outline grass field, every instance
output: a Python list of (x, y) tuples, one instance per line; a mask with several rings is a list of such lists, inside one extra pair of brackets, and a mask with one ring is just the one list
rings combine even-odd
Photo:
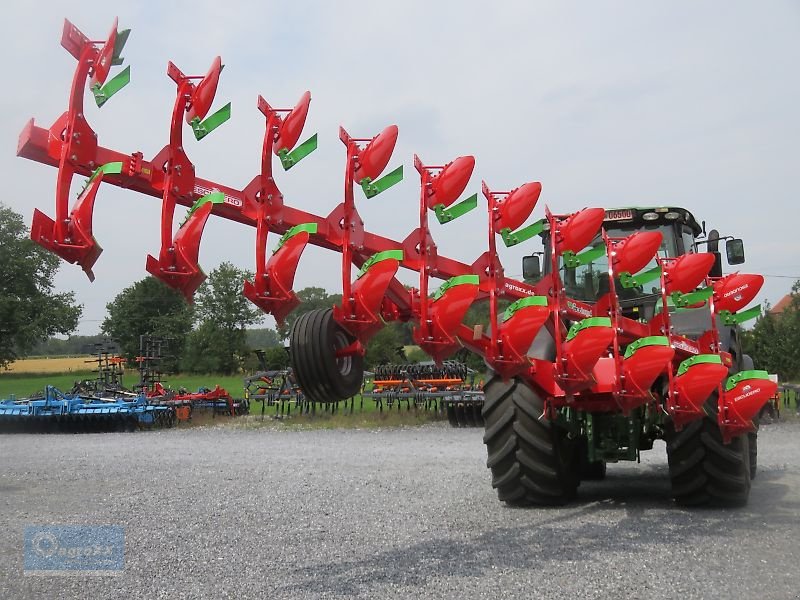
[[(18, 398), (26, 397), (40, 390), (44, 389), (46, 385), (52, 385), (63, 391), (70, 391), (76, 381), (95, 378), (97, 374), (85, 369), (85, 364), (83, 370), (78, 371), (55, 373), (46, 371), (32, 373), (10, 372), (0, 372), (0, 399), (5, 399), (13, 395)], [(218, 384), (223, 387), (234, 397), (243, 397), (243, 376), (193, 375), (176, 375), (166, 378), (166, 384), (174, 389), (184, 387), (191, 391), (196, 391), (199, 387), (204, 386), (211, 388)], [(130, 370), (123, 378), (123, 384), (127, 387), (131, 387), (138, 382), (138, 373)]]

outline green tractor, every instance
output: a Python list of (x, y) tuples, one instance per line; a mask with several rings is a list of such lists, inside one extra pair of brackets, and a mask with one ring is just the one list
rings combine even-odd
[[(652, 449), (655, 439), (666, 442), (673, 498), (681, 505), (740, 505), (746, 503), (757, 466), (757, 425), (751, 421), (732, 427), (727, 416), (737, 384), (761, 383), (763, 374), (754, 370), (751, 358), (742, 352), (739, 322), (749, 316), (719, 309), (729, 307), (731, 296), (723, 297), (731, 288), (746, 304), (760, 288), (760, 276), (736, 275), (723, 278), (719, 233), (706, 230), (688, 210), (676, 207), (606, 209), (602, 229), (583, 256), (566, 257), (553, 252), (553, 232), (546, 222), (540, 235), (545, 251), (523, 258), (524, 281), (546, 291), (552, 301), (560, 302), (564, 328), (569, 331), (588, 321), (612, 318), (618, 334), (604, 349), (591, 374), (592, 386), (570, 386), (570, 370), (559, 373), (558, 366), (577, 356), (566, 356), (564, 340), (549, 327), (540, 329), (527, 354), (533, 364), (556, 364), (556, 386), (548, 386), (547, 377), (531, 380), (493, 378), (486, 387), (484, 413), (488, 462), (500, 499), (513, 504), (562, 504), (573, 498), (580, 481), (605, 478), (607, 463), (638, 460), (641, 451)], [(603, 361), (620, 364), (635, 357), (640, 340), (625, 342), (623, 331), (637, 325), (645, 326), (655, 349), (668, 342), (676, 352), (687, 350), (646, 382), (648, 401), (628, 403), (625, 397), (627, 368), (613, 370), (611, 385), (602, 386)], [(689, 293), (665, 294), (665, 273), (681, 256), (709, 252), (714, 258), (703, 288)], [(616, 269), (617, 241), (641, 232), (657, 232), (651, 244), (660, 239), (655, 256), (635, 276)], [(691, 372), (695, 374), (693, 393), (705, 395), (689, 416), (681, 409), (680, 394), (687, 394), (688, 387), (675, 384)], [(740, 239), (725, 238), (727, 262), (733, 266), (744, 262), (744, 248)]]

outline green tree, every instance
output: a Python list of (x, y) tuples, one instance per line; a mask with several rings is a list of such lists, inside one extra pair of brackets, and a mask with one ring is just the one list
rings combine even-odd
[(297, 292), (297, 295), (302, 303), (286, 316), (284, 324), (278, 327), (278, 333), (281, 339), (286, 340), (289, 336), (292, 326), (300, 315), (311, 310), (329, 308), (341, 303), (342, 298), (341, 294), (328, 294), (324, 288), (316, 287), (307, 287)]
[(180, 294), (156, 278), (149, 276), (122, 290), (107, 307), (108, 314), (101, 326), (102, 331), (118, 342), (123, 354), (130, 363), (139, 353), (140, 335), (151, 335), (169, 339), (169, 356), (164, 357), (160, 367), (166, 372), (177, 372), (180, 359), (183, 353), (187, 336), (192, 327), (193, 311)]
[(406, 352), (406, 357), (409, 363), (417, 363), (426, 362), (432, 360), (432, 357), (418, 346), (414, 346)]
[(247, 327), (259, 323), (263, 318), (261, 311), (251, 304), (241, 293), (242, 282), (253, 277), (251, 273), (237, 268), (230, 263), (224, 262), (210, 273), (208, 278), (198, 290), (195, 300), (195, 314), (198, 327), (189, 336), (184, 365), (187, 370), (194, 372), (228, 374), (238, 372), (250, 351), (247, 344)]
[(793, 285), (790, 304), (779, 314), (771, 314), (767, 304), (764, 315), (758, 319), (752, 330), (744, 332), (742, 338), (745, 353), (749, 354), (753, 359), (756, 367), (779, 375), (782, 380), (791, 380), (800, 378), (800, 280)]
[(82, 306), (76, 304), (73, 293), (55, 293), (53, 279), (60, 265), (59, 258), (40, 247), (27, 237), (27, 231), (22, 216), (5, 206), (0, 205), (0, 368), (6, 368), (11, 361), (26, 354), (38, 343), (55, 334), (68, 334), (75, 330), (82, 312)]
[(383, 364), (392, 363), (401, 363), (405, 361), (403, 338), (402, 324), (398, 322), (392, 322), (387, 324), (374, 335), (367, 343), (365, 358), (365, 365), (370, 368)]
[(257, 329), (248, 329), (246, 335), (247, 345), (253, 349), (263, 349), (275, 347), (283, 345), (276, 330), (269, 328), (261, 328)]
[(285, 348), (281, 346), (276, 347), (272, 347), (265, 350), (265, 363), (268, 370), (279, 370), (287, 368), (290, 364), (289, 355)]
[(93, 353), (98, 346), (109, 346), (110, 341), (107, 336), (99, 334), (88, 336), (72, 335), (65, 339), (51, 337), (44, 341), (39, 343), (31, 350), (31, 354), (38, 356), (61, 356)]

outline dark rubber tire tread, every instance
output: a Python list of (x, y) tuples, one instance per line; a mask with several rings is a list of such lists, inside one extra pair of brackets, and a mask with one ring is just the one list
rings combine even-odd
[(544, 410), (544, 402), (533, 390), (517, 378), (506, 382), (495, 376), (484, 387), (485, 399), (482, 414), (485, 425), (484, 442), (487, 447), (487, 464), (492, 474), (492, 485), (497, 491), (499, 499), (511, 505), (562, 505), (574, 498), (578, 482), (576, 463), (575, 444), (567, 438), (563, 430), (546, 419), (539, 419)]
[(298, 384), (309, 401), (323, 403), (337, 402), (353, 396), (360, 390), (363, 374), (363, 357), (355, 354), (350, 357), (351, 365), (349, 373), (342, 373), (337, 363), (336, 350), (354, 341), (333, 318), (332, 309), (316, 309), (300, 315), (293, 325), (290, 335), (290, 355), (292, 368)]
[(706, 408), (709, 415), (688, 424), (678, 433), (669, 427), (667, 438), (667, 452), (673, 496), (677, 504), (685, 506), (744, 506), (747, 502), (751, 485), (751, 472), (749, 440), (747, 433), (737, 437), (728, 444), (724, 444), (716, 419), (717, 394), (707, 400)]

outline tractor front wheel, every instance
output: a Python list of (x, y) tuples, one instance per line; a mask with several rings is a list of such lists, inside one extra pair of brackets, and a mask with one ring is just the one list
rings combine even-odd
[(487, 464), (492, 474), (492, 486), (497, 489), (500, 500), (512, 505), (563, 505), (574, 497), (579, 481), (578, 474), (577, 443), (567, 437), (566, 431), (544, 416), (544, 400), (519, 378), (505, 382), (499, 377), (493, 377), (484, 387), (485, 401), (482, 412), (485, 423), (484, 443), (487, 447), (488, 457)]
[(337, 402), (356, 395), (360, 390), (363, 378), (364, 365), (362, 356), (354, 352), (337, 356), (338, 352), (344, 350), (356, 340), (334, 320), (332, 309), (317, 309), (302, 314), (293, 324), (290, 335), (290, 361), (297, 382), (309, 401), (323, 403)]

